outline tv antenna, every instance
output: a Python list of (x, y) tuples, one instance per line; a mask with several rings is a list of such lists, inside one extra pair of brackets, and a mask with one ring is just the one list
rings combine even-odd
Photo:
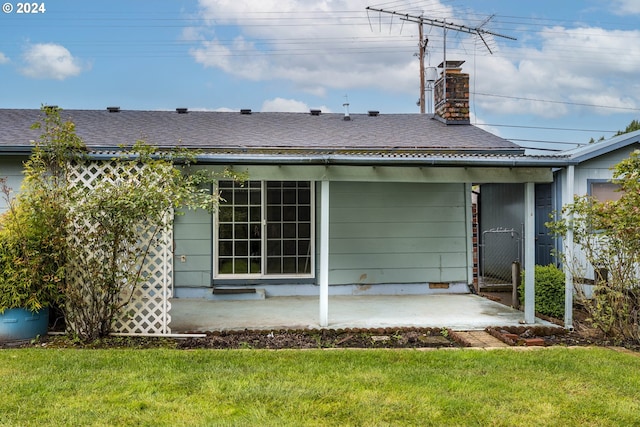
[[(443, 64), (442, 62), (444, 82), (446, 82), (447, 59), (446, 58), (446, 43), (447, 31), (450, 30), (476, 35), (481, 39), (490, 54), (494, 54), (493, 53), (485, 37), (492, 36), (504, 38), (512, 40), (517, 40), (516, 38), (487, 30), (483, 28), (493, 17), (493, 15), (484, 20), (479, 27), (472, 27), (445, 21), (447, 20), (427, 18), (422, 15), (415, 15), (371, 7), (366, 7), (367, 12), (369, 10), (392, 15), (399, 16), (401, 21), (413, 22), (419, 24), (419, 42), (420, 82), (420, 113), (425, 114), (425, 70), (424, 61), (428, 39), (423, 36), (423, 26), (426, 24), (431, 26), (443, 28), (444, 35)], [(444, 96), (446, 99), (446, 84), (444, 84)]]

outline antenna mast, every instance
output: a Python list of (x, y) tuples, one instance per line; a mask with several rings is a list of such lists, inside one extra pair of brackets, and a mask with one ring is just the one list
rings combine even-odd
[[(471, 27), (443, 20), (427, 18), (419, 14), (419, 16), (371, 7), (365, 7), (368, 10), (399, 16), (402, 21), (413, 22), (419, 24), (419, 50), (420, 72), (420, 110), (421, 114), (425, 114), (425, 80), (424, 75), (425, 71), (424, 64), (425, 51), (427, 45), (428, 39), (423, 39), (423, 27), (425, 24), (443, 28), (444, 34), (444, 49), (443, 74), (446, 83), (446, 39), (447, 30), (452, 30), (462, 32), (479, 36), (485, 45), (489, 53), (493, 54), (487, 42), (484, 37), (486, 35), (494, 36), (513, 40), (517, 40), (516, 38), (486, 30), (482, 28), (493, 16), (490, 17), (483, 22), (480, 27)], [(444, 94), (446, 99), (446, 84), (444, 86)]]

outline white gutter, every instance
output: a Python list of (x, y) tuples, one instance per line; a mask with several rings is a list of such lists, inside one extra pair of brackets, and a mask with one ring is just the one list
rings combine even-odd
[[(460, 153), (451, 156), (426, 154), (422, 155), (418, 152), (389, 151), (389, 155), (383, 156), (378, 154), (368, 155), (366, 150), (361, 155), (333, 153), (287, 154), (285, 148), (282, 153), (228, 152), (219, 154), (213, 153), (196, 154), (196, 161), (201, 164), (221, 164), (272, 165), (277, 164), (296, 165), (355, 165), (418, 166), (465, 166), (488, 167), (565, 167), (569, 165), (577, 164), (577, 160), (566, 157), (553, 157), (512, 156), (508, 154), (498, 153), (486, 155), (478, 151), (471, 154)], [(88, 157), (94, 160), (110, 160), (115, 157), (121, 156), (122, 152), (114, 148), (89, 147)], [(32, 147), (0, 147), (0, 154), (26, 155), (30, 154)], [(159, 150), (171, 150), (166, 147), (160, 147)]]
[(457, 158), (453, 157), (433, 156), (413, 157), (409, 155), (405, 157), (373, 156), (364, 155), (360, 156), (339, 154), (292, 156), (271, 154), (267, 155), (254, 154), (228, 155), (203, 154), (197, 156), (197, 161), (202, 164), (292, 164), (349, 165), (425, 166), (470, 166), (493, 167), (497, 166), (506, 167), (557, 167), (566, 166), (569, 162), (567, 158), (549, 159), (534, 159), (530, 158), (498, 157), (494, 158), (469, 156)]

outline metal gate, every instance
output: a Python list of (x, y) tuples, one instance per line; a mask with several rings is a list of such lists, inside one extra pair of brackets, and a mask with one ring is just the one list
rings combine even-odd
[(480, 245), (481, 258), (480, 281), (481, 285), (488, 286), (495, 284), (510, 284), (512, 281), (512, 266), (513, 262), (521, 262), (523, 250), (521, 233), (512, 228), (511, 229), (501, 228), (496, 228), (483, 231)]

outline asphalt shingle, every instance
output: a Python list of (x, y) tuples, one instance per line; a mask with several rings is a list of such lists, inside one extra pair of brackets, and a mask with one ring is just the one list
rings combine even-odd
[[(61, 110), (61, 118), (74, 121), (77, 133), (90, 148), (108, 149), (131, 144), (140, 139), (158, 147), (166, 148), (178, 146), (203, 149), (245, 149), (249, 151), (264, 148), (312, 150), (347, 150), (387, 152), (398, 150), (407, 150), (419, 152), (459, 153), (464, 152), (521, 154), (523, 150), (519, 146), (472, 125), (446, 125), (434, 119), (430, 115), (408, 114), (381, 114), (375, 118), (365, 114), (351, 114), (349, 121), (344, 120), (344, 115), (323, 113), (317, 116), (306, 113), (262, 113), (242, 114), (238, 112), (189, 112), (181, 115), (174, 111), (144, 111), (122, 110), (118, 113), (105, 110)], [(0, 109), (0, 147), (22, 147), (31, 145), (40, 132), (29, 127), (44, 115), (40, 110)]]

